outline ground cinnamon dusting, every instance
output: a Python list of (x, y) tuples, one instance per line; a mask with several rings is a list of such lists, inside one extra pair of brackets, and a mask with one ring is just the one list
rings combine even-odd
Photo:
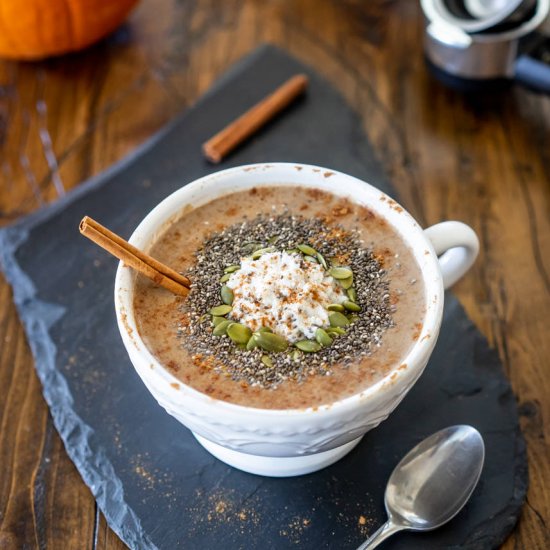
[(243, 536), (252, 538), (260, 535), (262, 524), (262, 518), (258, 510), (261, 506), (260, 501), (254, 497), (244, 498), (238, 495), (232, 490), (214, 490), (210, 492), (198, 488), (195, 492), (195, 503), (184, 510), (186, 516), (191, 524), (190, 534), (202, 533), (206, 531), (214, 531), (218, 529), (225, 529), (229, 526), (233, 530)]
[(423, 327), (422, 323), (415, 323), (414, 326), (415, 331), (412, 336), (413, 341), (414, 340), (417, 340), (419, 337), (421, 333), (421, 331)]
[(245, 540), (258, 540), (269, 531), (272, 537), (265, 546), (276, 548), (290, 545), (302, 548), (310, 548), (315, 535), (315, 530), (319, 528), (319, 517), (333, 525), (332, 535), (327, 541), (327, 548), (354, 548), (372, 533), (378, 520), (376, 514), (371, 514), (374, 508), (371, 497), (367, 494), (358, 501), (350, 499), (349, 488), (343, 480), (333, 478), (328, 480), (326, 490), (322, 487), (309, 506), (300, 505), (291, 500), (280, 508), (275, 517), (269, 503), (270, 491), (260, 483), (255, 483), (240, 491), (228, 488), (224, 489), (196, 489), (186, 502), (188, 503), (183, 512), (188, 523), (190, 535), (214, 537), (219, 535), (228, 536), (237, 535)]
[(348, 215), (348, 214), (352, 213), (352, 209), (347, 205), (338, 204), (333, 207), (333, 208), (331, 212), (334, 217), (340, 217)]

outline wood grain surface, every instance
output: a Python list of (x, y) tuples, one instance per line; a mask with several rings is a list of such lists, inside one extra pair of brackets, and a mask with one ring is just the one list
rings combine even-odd
[[(550, 328), (550, 99), (513, 86), (503, 95), (463, 97), (438, 85), (426, 72), (422, 52), (422, 18), (417, 1), (349, 0), (142, 0), (125, 25), (104, 42), (78, 54), (37, 63), (0, 62), (0, 222), (4, 225), (52, 201), (121, 158), (195, 100), (232, 63), (264, 41), (280, 45), (330, 79), (363, 118), (365, 128), (404, 205), (426, 226), (445, 219), (461, 219), (474, 227), (481, 239), (481, 256), (471, 272), (454, 290), (479, 328), (497, 348), (518, 399), (523, 430), (528, 444), (530, 487), (521, 520), (504, 546), (505, 550), (550, 548)], [(0, 275), (0, 549), (119, 549), (125, 547), (107, 526), (90, 493), (67, 456), (49, 416), (33, 366), (33, 361), (6, 282)]]

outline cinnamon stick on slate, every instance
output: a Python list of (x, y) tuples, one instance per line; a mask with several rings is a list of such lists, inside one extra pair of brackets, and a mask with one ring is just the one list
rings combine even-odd
[(207, 159), (214, 163), (218, 163), (230, 152), (253, 134), (266, 123), (279, 113), (304, 92), (308, 83), (308, 77), (302, 73), (292, 77), (270, 94), (226, 127), (213, 137), (203, 144), (202, 150)]

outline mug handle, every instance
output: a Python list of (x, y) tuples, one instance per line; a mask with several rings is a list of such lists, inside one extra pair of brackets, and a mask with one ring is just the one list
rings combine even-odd
[(426, 236), (432, 244), (437, 255), (441, 270), (444, 288), (447, 289), (456, 283), (470, 268), (474, 262), (479, 252), (479, 241), (475, 232), (467, 225), (461, 222), (455, 221), (446, 221), (434, 225), (424, 230)]

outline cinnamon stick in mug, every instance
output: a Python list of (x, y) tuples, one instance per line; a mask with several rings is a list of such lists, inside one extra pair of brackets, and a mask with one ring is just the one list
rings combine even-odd
[(81, 234), (85, 236), (129, 266), (149, 278), (155, 283), (180, 296), (187, 296), (191, 284), (188, 278), (165, 265), (135, 247), (90, 217), (85, 216), (80, 223), (79, 227)]

